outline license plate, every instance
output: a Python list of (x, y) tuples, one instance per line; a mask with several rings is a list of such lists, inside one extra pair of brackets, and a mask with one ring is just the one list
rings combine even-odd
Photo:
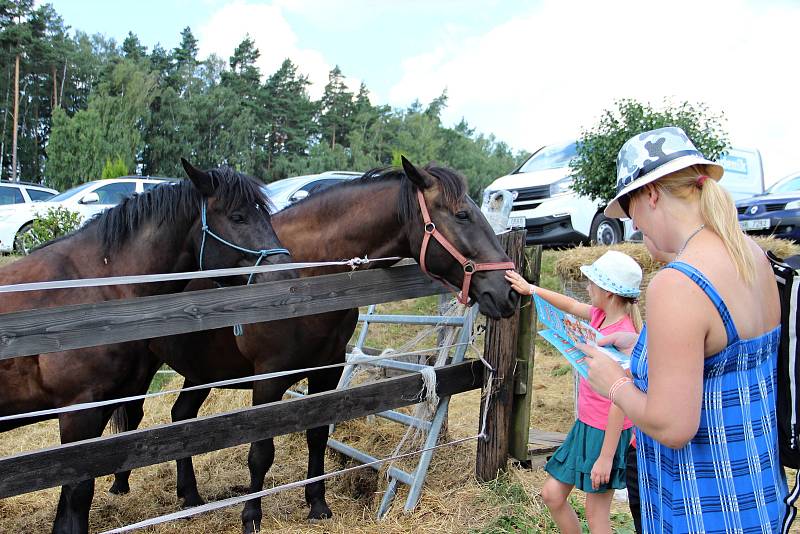
[(514, 216), (510, 217), (509, 216), (508, 225), (509, 228), (525, 228), (526, 224), (526, 218), (519, 216)]
[(743, 230), (757, 230), (768, 229), (770, 226), (770, 219), (753, 219), (751, 220), (744, 220), (739, 222), (740, 226)]

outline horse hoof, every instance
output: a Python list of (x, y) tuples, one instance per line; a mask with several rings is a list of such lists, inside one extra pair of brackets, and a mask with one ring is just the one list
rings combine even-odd
[(199, 506), (206, 504), (203, 498), (197, 495), (190, 497), (184, 497), (180, 508), (191, 508)]
[(114, 483), (109, 490), (109, 494), (120, 495), (124, 495), (130, 493), (130, 487), (127, 485), (119, 485), (116, 483)]
[(325, 504), (320, 505), (312, 506), (309, 512), (307, 519), (312, 522), (329, 519), (333, 516), (331, 509)]
[(243, 524), (243, 534), (252, 534), (260, 532), (260, 521), (253, 520)]

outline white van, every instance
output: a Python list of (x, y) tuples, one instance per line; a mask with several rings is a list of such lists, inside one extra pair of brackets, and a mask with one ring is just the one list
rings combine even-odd
[[(629, 221), (624, 222), (607, 218), (602, 214), (604, 204), (573, 192), (569, 164), (576, 154), (576, 141), (542, 147), (508, 175), (498, 178), (485, 189), (484, 198), (497, 190), (509, 190), (515, 197), (510, 217), (524, 217), (528, 244), (564, 245), (577, 243), (612, 244), (625, 240), (637, 238)], [(762, 193), (764, 189), (763, 169), (760, 152), (755, 149), (731, 148), (721, 161), (725, 171), (721, 184), (728, 189), (736, 200)]]

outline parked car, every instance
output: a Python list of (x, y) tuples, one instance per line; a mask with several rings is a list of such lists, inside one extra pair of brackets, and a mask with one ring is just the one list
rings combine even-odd
[(330, 171), (319, 174), (308, 175), (286, 178), (265, 185), (265, 192), (275, 206), (275, 211), (279, 211), (294, 203), (299, 201), (314, 193), (321, 191), (341, 182), (361, 176), (363, 173), (343, 171)]
[(736, 201), (739, 223), (743, 230), (749, 233), (757, 235), (768, 235), (800, 242), (800, 173), (795, 173), (785, 177), (774, 184), (762, 194), (748, 199)]
[(0, 206), (23, 204), (34, 202), (47, 200), (59, 193), (57, 190), (37, 184), (22, 182), (18, 182), (0, 181)]
[(19, 238), (30, 229), (36, 217), (47, 212), (50, 208), (62, 207), (78, 213), (83, 221), (117, 204), (128, 195), (143, 192), (173, 180), (168, 178), (127, 176), (125, 177), (88, 182), (53, 196), (44, 201), (22, 204), (0, 206), (0, 252), (10, 252), (20, 249)]
[[(588, 242), (607, 245), (614, 244), (624, 240), (641, 238), (630, 222), (606, 218), (603, 213), (604, 203), (577, 194), (572, 188), (570, 162), (576, 155), (576, 140), (542, 147), (508, 175), (498, 178), (485, 189), (484, 198), (498, 190), (509, 190), (515, 197), (510, 217), (525, 218), (528, 244), (562, 245)], [(747, 197), (763, 192), (763, 171), (760, 152), (754, 149), (732, 148), (719, 160), (726, 171), (721, 183), (737, 198)]]

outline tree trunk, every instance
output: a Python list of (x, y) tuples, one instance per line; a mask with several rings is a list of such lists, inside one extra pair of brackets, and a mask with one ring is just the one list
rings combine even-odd
[(58, 106), (58, 92), (57, 73), (55, 64), (53, 64), (52, 67), (53, 97), (52, 95), (51, 110), (55, 110)]
[(60, 88), (58, 101), (63, 103), (63, 99), (64, 83), (66, 78), (67, 66), (67, 62), (65, 61), (63, 70), (62, 74), (62, 78)]
[(19, 97), (19, 76), (20, 54), (16, 54), (15, 71), (15, 79), (14, 106), (13, 121), (12, 144), (12, 162), (11, 181), (18, 181), (17, 170), (17, 133), (18, 119)]
[(0, 179), (2, 179), (4, 165), (5, 143), (5, 138), (8, 114), (9, 110), (8, 104), (10, 96), (11, 84), (11, 68), (8, 69), (7, 83), (7, 87), (3, 110), (4, 110), (3, 116), (2, 137), (2, 142), (0, 142)]

